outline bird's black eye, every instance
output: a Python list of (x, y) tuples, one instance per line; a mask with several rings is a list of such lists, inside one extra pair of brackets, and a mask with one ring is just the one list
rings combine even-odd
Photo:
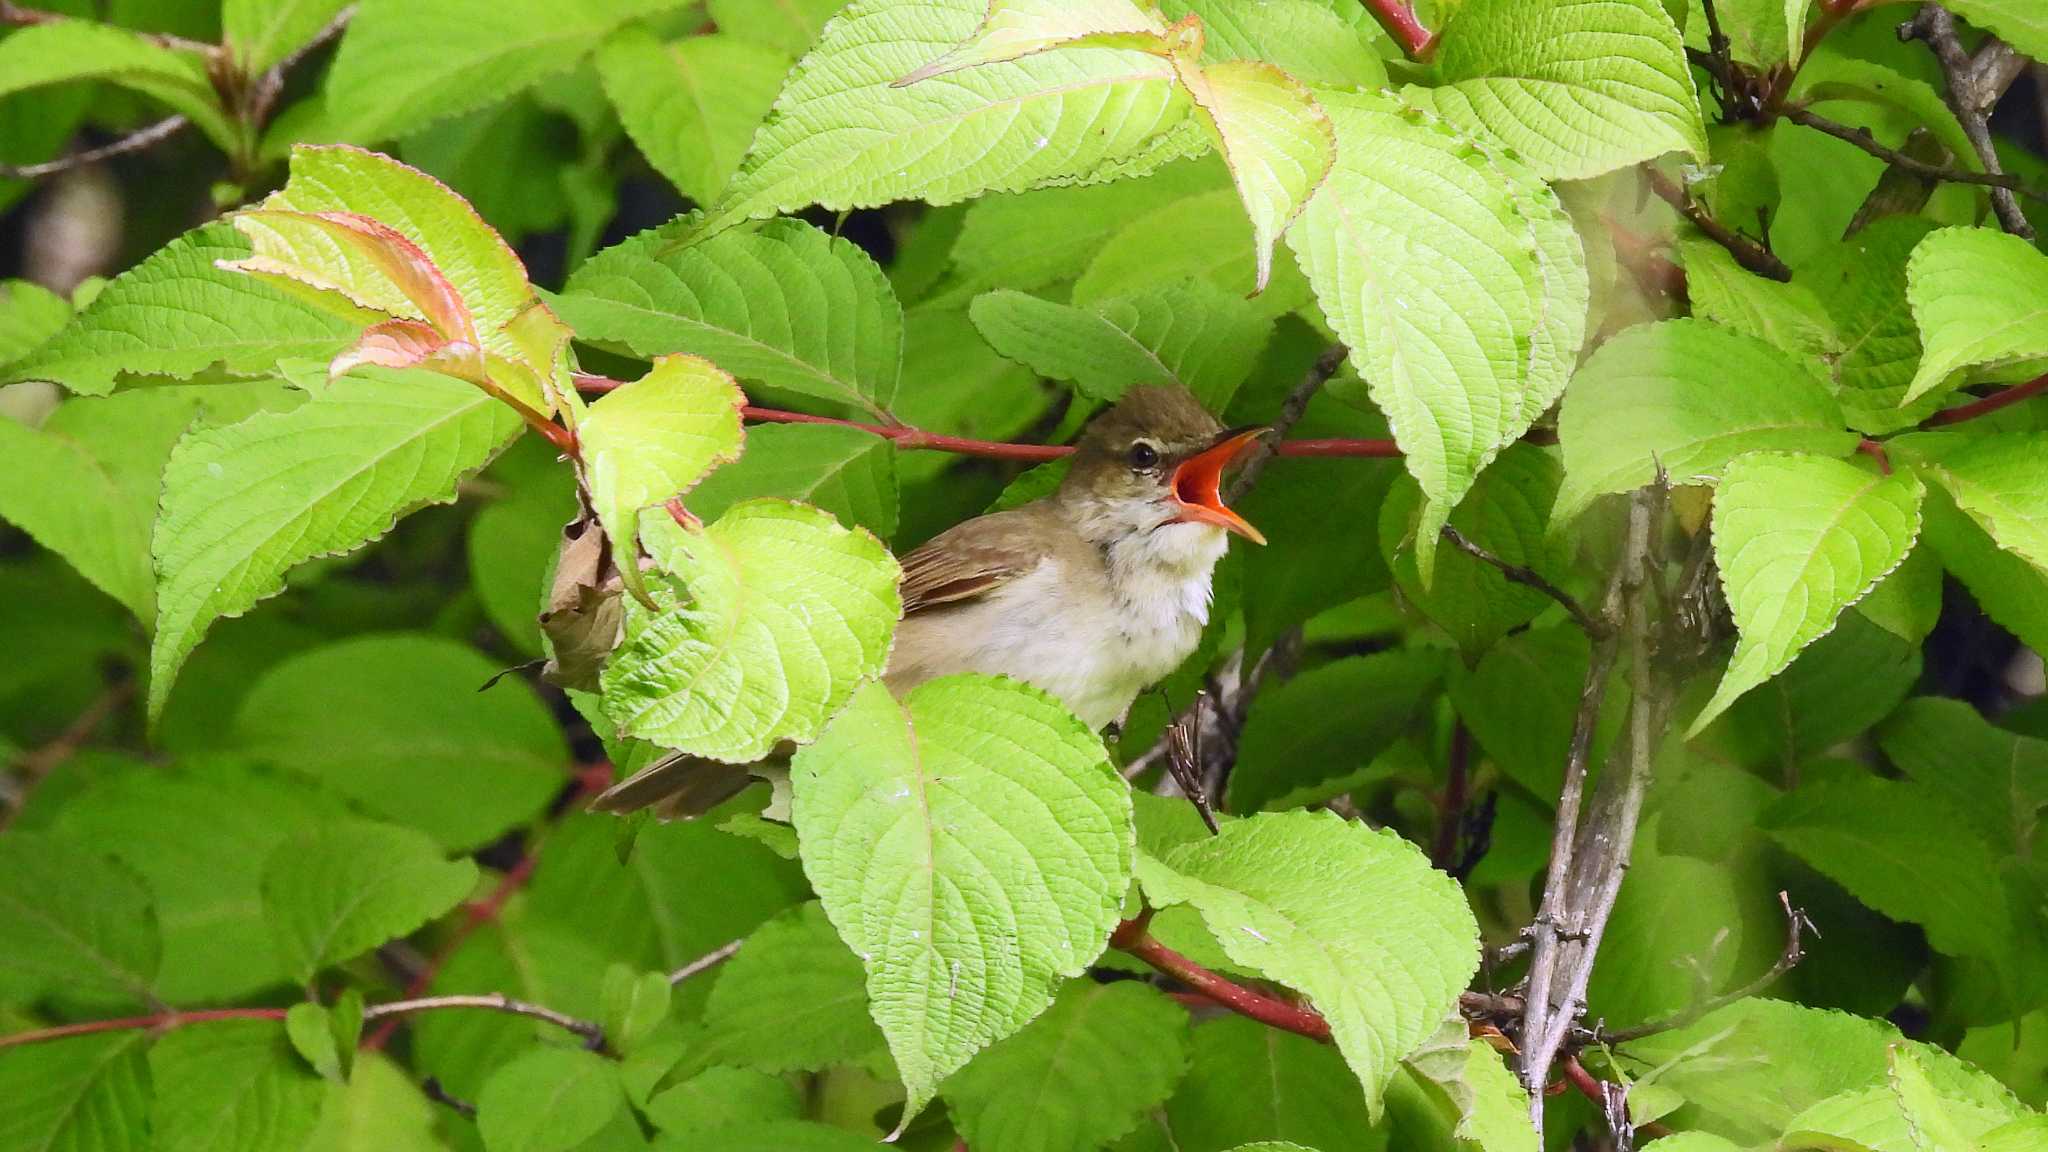
[(1128, 460), (1133, 469), (1141, 471), (1149, 470), (1157, 465), (1159, 461), (1158, 449), (1150, 442), (1141, 440), (1134, 443), (1128, 451)]

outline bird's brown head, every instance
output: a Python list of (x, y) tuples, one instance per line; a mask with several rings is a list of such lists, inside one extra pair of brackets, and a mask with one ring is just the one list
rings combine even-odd
[(1225, 505), (1220, 494), (1220, 479), (1268, 430), (1261, 428), (1224, 429), (1183, 386), (1149, 385), (1131, 388), (1117, 404), (1095, 419), (1082, 436), (1059, 494), (1062, 503), (1096, 521), (1105, 532), (1149, 532), (1175, 524), (1210, 525), (1264, 544), (1261, 533)]

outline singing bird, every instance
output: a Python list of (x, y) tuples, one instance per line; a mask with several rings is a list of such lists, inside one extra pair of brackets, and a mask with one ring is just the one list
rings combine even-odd
[[(1076, 447), (1069, 472), (1053, 495), (963, 522), (901, 557), (904, 617), (897, 630), (884, 681), (898, 696), (929, 679), (957, 673), (1000, 674), (1050, 692), (1093, 729), (1121, 721), (1139, 693), (1166, 676), (1193, 652), (1208, 618), (1212, 575), (1232, 533), (1264, 544), (1262, 535), (1221, 500), (1221, 475), (1265, 434), (1265, 428), (1224, 429), (1184, 387), (1141, 385), (1091, 423)], [(702, 811), (746, 784), (746, 768), (673, 756), (610, 788), (592, 807), (620, 813), (657, 803), (666, 815)]]

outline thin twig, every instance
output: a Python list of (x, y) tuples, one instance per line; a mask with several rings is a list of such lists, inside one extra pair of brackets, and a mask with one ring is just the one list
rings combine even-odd
[(24, 165), (0, 164), (0, 178), (15, 179), (33, 179), (93, 164), (109, 158), (145, 149), (175, 134), (188, 125), (188, 119), (182, 115), (173, 115), (101, 146), (73, 153), (44, 162)]
[(456, 1098), (448, 1094), (437, 1078), (429, 1076), (421, 1084), (422, 1094), (432, 1101), (437, 1102), (465, 1117), (474, 1119), (478, 1111), (475, 1105)]
[[(1988, 126), (1988, 107), (1984, 102), (1984, 89), (1977, 84), (1978, 71), (1975, 62), (1960, 44), (1953, 15), (1937, 3), (1926, 3), (1912, 21), (1901, 29), (1901, 37), (1921, 39), (1928, 44), (1944, 73), (1946, 99), (1988, 174), (2003, 172)], [(2034, 230), (2024, 215), (2011, 188), (1995, 188), (1989, 193), (1995, 213), (2006, 232), (2030, 240), (2034, 238)]]
[(522, 1016), (547, 1022), (581, 1037), (587, 1048), (595, 1051), (604, 1049), (605, 1039), (602, 1027), (594, 1022), (580, 1019), (545, 1006), (511, 998), (499, 993), (435, 996), (389, 1002), (367, 1007), (362, 1018), (366, 1022), (388, 1018), (409, 1016), (425, 1012), (459, 1009), (481, 1009)]
[(1934, 180), (2006, 189), (2034, 199), (2048, 201), (2048, 191), (2030, 188), (2018, 176), (1997, 172), (1981, 172), (1929, 163), (1878, 142), (1867, 128), (1854, 128), (1817, 115), (1807, 109), (1795, 106), (1784, 109), (1783, 115), (1787, 119), (1849, 143), (1899, 169)]
[(1786, 892), (1782, 891), (1777, 895), (1787, 919), (1786, 940), (1778, 959), (1763, 974), (1743, 986), (1718, 996), (1708, 997), (1689, 1007), (1666, 1018), (1625, 1029), (1601, 1032), (1601, 1042), (1617, 1044), (1685, 1027), (1723, 1007), (1760, 994), (1801, 962), (1804, 956), (1803, 931), (1817, 931), (1803, 910), (1793, 907)]
[[(71, 22), (77, 18), (61, 13), (23, 7), (8, 0), (0, 0), (0, 25), (23, 27)], [(132, 35), (165, 48), (196, 53), (211, 59), (221, 52), (219, 45), (193, 40), (166, 33), (141, 32), (130, 29), (123, 29)]]
[[(1127, 921), (1111, 939), (1111, 946), (1134, 956), (1225, 1008), (1270, 1026), (1327, 1043), (1332, 1038), (1329, 1022), (1316, 1012), (1260, 993), (1219, 975), (1149, 937), (1139, 921)], [(1135, 933), (1125, 930), (1135, 925)]]
[[(365, 1008), (363, 1018), (366, 1022), (440, 1010), (481, 1009), (528, 1017), (551, 1023), (583, 1038), (587, 1046), (596, 1051), (604, 1046), (602, 1026), (541, 1005), (493, 994), (426, 997), (389, 1002)], [(131, 1030), (166, 1031), (201, 1023), (232, 1020), (284, 1020), (285, 1008), (230, 1008), (188, 1012), (168, 1011), (145, 1016), (80, 1022), (0, 1036), (0, 1049), (84, 1035)]]
[(320, 31), (266, 71), (250, 88), (244, 120), (252, 126), (259, 127), (266, 123), (277, 98), (282, 91), (285, 77), (308, 55), (342, 32), (356, 12), (356, 4), (349, 4), (336, 13)]
[(1246, 455), (1226, 494), (1228, 500), (1235, 501), (1250, 491), (1286, 436), (1301, 419), (1314, 396), (1340, 368), (1347, 353), (1342, 345), (1332, 345), (1321, 353), (1303, 378), (1290, 390), (1272, 424), (1270, 437), (1265, 438)]
[(1563, 606), (1587, 636), (1598, 637), (1606, 633), (1606, 626), (1594, 617), (1572, 596), (1532, 569), (1508, 562), (1467, 538), (1453, 526), (1446, 524), (1441, 530), (1442, 538), (1467, 554), (1499, 571), (1509, 581), (1536, 590)]
[(1781, 282), (1790, 282), (1792, 272), (1782, 261), (1756, 241), (1717, 221), (1682, 188), (1668, 176), (1654, 168), (1646, 168), (1649, 184), (1653, 191), (1716, 243), (1727, 249), (1742, 267), (1758, 275)]
[(679, 985), (693, 977), (721, 964), (738, 952), (744, 943), (744, 937), (731, 941), (702, 955), (671, 972), (668, 979), (671, 986)]
[(1451, 871), (1459, 862), (1458, 846), (1469, 796), (1472, 735), (1463, 722), (1454, 723), (1447, 756), (1446, 785), (1437, 808), (1437, 825), (1431, 853), (1431, 863), (1440, 870)]

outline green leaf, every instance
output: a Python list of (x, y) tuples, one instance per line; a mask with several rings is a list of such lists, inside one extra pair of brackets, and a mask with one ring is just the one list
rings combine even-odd
[(176, 672), (216, 618), (239, 615), (281, 589), (285, 573), (306, 559), (350, 551), (388, 532), (396, 518), (423, 504), (452, 500), (458, 481), (482, 467), (519, 428), (511, 409), (468, 384), (422, 371), (343, 377), (292, 413), (261, 413), (237, 425), (192, 433), (179, 442), (165, 470), (163, 503), (155, 534), (158, 616), (152, 651), (148, 705), (152, 718), (160, 715)]
[[(803, 1120), (784, 1120), (741, 1124), (716, 1131), (715, 1152), (872, 1152), (876, 1142), (870, 1134)], [(706, 1147), (704, 1133), (685, 1133), (656, 1144), (654, 1152), (698, 1152)]]
[(1336, 136), (1330, 120), (1303, 83), (1268, 62), (1239, 60), (1200, 67), (1176, 61), (1177, 72), (1223, 154), (1252, 227), (1254, 250), (1254, 292), (1265, 291), (1271, 276), (1273, 246), (1328, 175), (1335, 160)]
[(845, 6), (847, 0), (775, 0), (771, 3), (762, 3), (758, 0), (707, 0), (706, 6), (712, 19), (723, 32), (772, 47), (791, 57), (802, 55), (809, 49), (826, 23)]
[(9, 1102), (0, 1112), (0, 1146), (34, 1152), (145, 1152), (156, 1147), (148, 1135), (151, 1092), (149, 1069), (144, 1052), (150, 1038), (146, 1031), (132, 1030), (0, 1050), (0, 1096)]
[(689, 494), (688, 507), (703, 520), (714, 520), (739, 502), (762, 496), (805, 502), (836, 515), (846, 526), (862, 526), (885, 540), (895, 534), (899, 515), (895, 449), (891, 441), (860, 429), (828, 425), (763, 425), (747, 429), (746, 450), (739, 460), (710, 474)]
[(978, 296), (968, 310), (973, 322), (994, 349), (1045, 377), (1072, 381), (1083, 396), (1112, 401), (1133, 385), (1162, 383), (1184, 385), (1213, 412), (1224, 411), (1261, 352), (1272, 325), (1243, 300), (1199, 281), (1078, 307), (1007, 289)]
[[(1487, 756), (1511, 780), (1547, 802), (1560, 791), (1590, 652), (1590, 642), (1575, 622), (1567, 621), (1513, 633), (1488, 647), (1472, 668), (1454, 664), (1448, 692), (1459, 716)], [(1614, 717), (1625, 710), (1613, 695), (1602, 716), (1610, 728)]]
[[(1943, 594), (1942, 563), (1932, 547), (1915, 549), (1904, 562), (1874, 588), (1856, 607), (1859, 614), (1909, 644), (1918, 646), (1933, 631), (1941, 614)], [(1931, 533), (1925, 522), (1932, 520), (1932, 513), (1924, 513), (1923, 536), (1931, 540)]]
[(1842, 610), (1862, 597), (1902, 561), (1918, 537), (1923, 486), (1912, 474), (1875, 475), (1851, 464), (1822, 457), (1759, 453), (1738, 458), (1728, 466), (1715, 500), (1713, 539), (1722, 582), (1741, 637), (1718, 689), (1688, 729), (1694, 736), (1739, 696), (1781, 672), (1802, 649), (1831, 630)]
[[(1743, 900), (1755, 898), (1740, 885), (1735, 870), (1725, 865), (1656, 851), (1653, 836), (1639, 836), (1626, 882), (1613, 908), (1586, 996), (1589, 1013), (1617, 1028), (1663, 1018), (1687, 1009), (1703, 997), (1724, 991), (1732, 982), (1742, 952)], [(1679, 818), (1675, 811), (1663, 819)]]
[(499, 665), (462, 644), (435, 637), (389, 634), (360, 636), (303, 653), (275, 665), (248, 692), (228, 734), (227, 745), (321, 784), (384, 819), (417, 827), (451, 850), (475, 849), (539, 813), (566, 780), (567, 750), (554, 718), (524, 681), (512, 677), (480, 692), (501, 670)]
[(1172, 1127), (1173, 1145), (1183, 1152), (1220, 1152), (1266, 1140), (1303, 1144), (1330, 1152), (1378, 1152), (1388, 1146), (1384, 1129), (1375, 1130), (1363, 1096), (1346, 1075), (1342, 1057), (1329, 1046), (1237, 1016), (1225, 1015), (1201, 1023), (1193, 1030), (1190, 1068), (1167, 1108)]
[(46, 85), (91, 81), (112, 83), (150, 97), (182, 115), (224, 151), (237, 152), (242, 144), (242, 132), (223, 108), (208, 75), (205, 62), (197, 54), (167, 48), (133, 31), (79, 19), (61, 19), (14, 30), (0, 44), (0, 98)]
[(741, 410), (746, 400), (735, 381), (711, 362), (696, 356), (659, 357), (645, 376), (625, 384), (591, 404), (577, 424), (589, 502), (612, 544), (614, 565), (638, 593), (639, 517), (643, 511), (685, 494), (710, 470), (741, 455)]
[(1911, 427), (1941, 408), (1944, 398), (1938, 391), (1909, 403), (1904, 401), (1921, 359), (1920, 335), (1907, 300), (1907, 264), (1914, 248), (1933, 226), (1922, 217), (1895, 216), (1881, 219), (1850, 237), (1828, 247), (1802, 269), (1798, 280), (1811, 286), (1833, 320), (1845, 351), (1832, 367), (1839, 402), (1850, 426), (1866, 434), (1880, 435)]
[(151, 1147), (162, 1152), (267, 1152), (302, 1148), (320, 1119), (325, 1083), (296, 1059), (283, 1029), (274, 1022), (230, 1020), (179, 1029), (163, 1037), (150, 1049), (148, 1060), (155, 1098), (150, 1117), (155, 1142)]
[(1847, 456), (1859, 438), (1842, 429), (1842, 412), (1813, 368), (1799, 358), (1749, 335), (1702, 321), (1680, 319), (1636, 327), (1603, 344), (1576, 373), (1566, 391), (1558, 422), (1565, 477), (1552, 520), (1559, 525), (1571, 521), (1600, 494), (1630, 491), (1653, 480), (1660, 465), (1676, 484), (1712, 482), (1734, 458), (1749, 452), (1775, 451)]
[(1769, 770), (1786, 779), (1796, 779), (1801, 763), (1859, 735), (1889, 714), (1911, 692), (1922, 673), (1921, 648), (1876, 625), (1857, 612), (1844, 613), (1835, 629), (1803, 650), (1787, 669), (1740, 699), (1711, 726), (1705, 737), (1734, 762)]
[(1907, 401), (1959, 382), (1961, 369), (1982, 366), (1995, 369), (2048, 356), (2048, 274), (2048, 260), (2027, 241), (1989, 228), (1948, 228), (1929, 234), (1915, 249), (1907, 267), (1907, 295), (1926, 350), (1906, 394)]
[(836, 935), (821, 906), (813, 901), (787, 911), (758, 929), (721, 971), (704, 1010), (704, 1063), (730, 1064), (766, 1072), (817, 1071), (835, 1065), (865, 1063), (884, 1052), (884, 1040), (870, 1017), (861, 961)]
[(739, 763), (757, 761), (783, 740), (811, 741), (862, 681), (881, 674), (900, 609), (899, 567), (883, 545), (864, 530), (844, 528), (823, 511), (765, 498), (737, 505), (707, 527), (683, 528), (664, 515), (646, 523), (643, 542), (656, 564), (654, 612), (629, 601), (625, 637), (602, 675), (605, 711), (621, 732), (698, 755)]
[(282, 963), (295, 979), (307, 982), (322, 969), (354, 957), (389, 940), (407, 935), (458, 904), (476, 886), (477, 870), (469, 860), (447, 861), (433, 842), (412, 829), (358, 821), (334, 823), (284, 841), (269, 855), (259, 887)]
[(1437, 110), (1456, 124), (1496, 137), (1530, 163), (1544, 179), (1584, 179), (1679, 150), (1704, 160), (1708, 150), (1698, 100), (1676, 27), (1656, 0), (1474, 0), (1460, 8), (1441, 34), (1436, 65), (1443, 84), (1432, 93)]
[(1249, 5), (1223, 0), (1166, 0), (1160, 10), (1171, 21), (1193, 14), (1202, 20), (1204, 61), (1264, 60), (1309, 86), (1375, 91), (1387, 86), (1386, 66), (1372, 48), (1372, 38), (1346, 22), (1328, 5), (1312, 0), (1271, 0)]
[(345, 815), (344, 806), (326, 794), (259, 771), (238, 760), (201, 760), (122, 775), (96, 784), (63, 806), (56, 827), (74, 842), (100, 844), (147, 882), (161, 930), (163, 958), (153, 988), (158, 996), (172, 1003), (221, 1002), (243, 998), (286, 980), (263, 911), (258, 884), (265, 858), (283, 840)]
[(894, 82), (898, 88), (939, 76), (999, 62), (1012, 61), (1057, 48), (1085, 45), (1125, 47), (1162, 55), (1170, 48), (1165, 26), (1156, 12), (1132, 0), (990, 0), (987, 12), (971, 36)]
[(955, 73), (942, 82), (893, 87), (909, 70), (973, 36), (987, 12), (984, 0), (858, 0), (826, 28), (816, 46), (800, 61), (707, 226), (715, 228), (816, 204), (834, 210), (873, 206), (909, 196), (942, 205), (986, 191), (1017, 191), (1049, 184), (1082, 183), (1139, 174), (1202, 148), (1168, 61), (1143, 52), (1106, 48), (1062, 49)]
[(221, 18), (225, 44), (244, 76), (256, 76), (309, 44), (346, 5), (346, 0), (223, 0)]
[(596, 1054), (572, 1049), (535, 1047), (492, 1077), (477, 1100), (477, 1125), (487, 1152), (564, 1152), (581, 1147), (610, 1126), (625, 1111), (626, 1099), (617, 1065)]
[(537, 619), (550, 570), (556, 561), (565, 525), (578, 516), (575, 476), (558, 459), (557, 450), (540, 436), (517, 440), (486, 474), (484, 481), (498, 485), (503, 494), (481, 507), (469, 523), (466, 544), (470, 583), (487, 618), (518, 653), (532, 658), (544, 655)]
[(1134, 836), (1128, 790), (1113, 771), (1099, 739), (1049, 697), (1020, 684), (979, 677), (949, 677), (919, 686), (899, 705), (879, 683), (863, 688), (814, 745), (798, 750), (793, 766), (794, 814), (806, 870), (836, 928), (867, 967), (869, 999), (907, 1089), (906, 1122), (928, 1102), (939, 1082), (986, 1046), (1015, 1032), (1046, 1008), (1060, 979), (1077, 975), (1102, 952), (1129, 884)]
[(1975, 520), (1958, 510), (1939, 485), (1925, 504), (1925, 536), (1948, 570), (1961, 581), (1986, 615), (2033, 647), (2048, 646), (2048, 573), (2000, 548)]
[(1232, 823), (1218, 836), (1177, 848), (1160, 860), (1140, 858), (1139, 873), (1147, 898), (1157, 906), (1191, 902), (1232, 959), (1309, 996), (1330, 1024), (1336, 1045), (1365, 1089), (1368, 1107), (1377, 1115), (1384, 1090), (1401, 1060), (1437, 1030), (1477, 965), (1477, 929), (1457, 883), (1431, 868), (1422, 852), (1390, 831), (1373, 831), (1326, 812), (1261, 813)]
[(2009, 42), (2020, 54), (2033, 57), (2048, 56), (2048, 14), (2024, 0), (1955, 0), (1953, 11), (1967, 21)]
[(342, 1064), (342, 1056), (330, 1011), (325, 1005), (312, 1001), (303, 1001), (288, 1008), (284, 1022), (286, 1035), (291, 1049), (320, 1076), (338, 1082), (345, 1082)]
[(1776, 348), (1795, 353), (1826, 366), (1837, 363), (1847, 350), (1820, 298), (1804, 282), (1781, 283), (1744, 270), (1725, 247), (1706, 239), (1685, 239), (1678, 244), (1693, 316), (1755, 337)]
[(21, 359), (56, 334), (72, 319), (73, 311), (70, 301), (28, 280), (0, 280), (0, 369)]
[(1468, 1036), (1468, 1027), (1461, 1017), (1447, 1022), (1425, 1046), (1404, 1061), (1404, 1071), (1428, 1087), (1428, 1093), (1451, 1122), (1452, 1135), (1484, 1152), (1538, 1152), (1542, 1144), (1538, 1132), (1528, 1123), (1528, 1096), (1501, 1056), (1484, 1039)]
[(8, 379), (50, 379), (84, 395), (105, 394), (122, 375), (194, 376), (217, 364), (233, 376), (272, 374), (280, 361), (291, 359), (327, 360), (351, 341), (357, 325), (257, 278), (221, 270), (216, 263), (247, 258), (253, 249), (229, 223), (218, 222), (184, 234), (108, 283), (70, 324), (5, 373)]
[(1989, 436), (1941, 458), (1926, 470), (1946, 488), (1957, 506), (1979, 524), (2000, 547), (2043, 569), (2048, 569), (2048, 432), (2028, 435), (2006, 434)]
[(1387, 420), (1427, 500), (1416, 549), (1423, 572), (1431, 572), (1438, 528), (1500, 448), (1518, 438), (1563, 388), (1584, 311), (1584, 262), (1558, 267), (1567, 247), (1576, 258), (1577, 242), (1554, 214), (1553, 194), (1512, 179), (1507, 162), (1387, 97), (1319, 93), (1338, 135), (1338, 163), (1288, 236), (1326, 314)]
[(650, 1121), (665, 1133), (705, 1134), (740, 1125), (801, 1120), (804, 1108), (794, 1085), (788, 1079), (749, 1069), (726, 1067), (711, 1067), (650, 1098), (644, 1109)]
[(721, 21), (721, 31), (663, 43), (644, 31), (629, 29), (610, 39), (595, 60), (606, 94), (618, 110), (619, 120), (651, 165), (693, 202), (712, 204), (738, 167), (755, 132), (772, 105), (792, 60), (785, 53), (740, 37)]
[(1842, 885), (1864, 903), (1894, 919), (1923, 925), (1933, 948), (1951, 955), (2000, 959), (2011, 946), (2012, 932), (1995, 857), (1962, 814), (1955, 811), (1934, 789), (1916, 783), (1865, 777), (1819, 781), (1790, 792), (1765, 813), (1762, 823), (1775, 840)]
[(577, 271), (556, 303), (563, 318), (584, 341), (619, 345), (642, 357), (685, 352), (704, 356), (738, 377), (884, 414), (895, 394), (903, 344), (902, 312), (881, 270), (854, 244), (797, 221), (773, 221), (755, 232), (729, 232), (686, 246), (681, 239), (693, 222), (688, 218), (640, 235), (596, 256)]
[(1915, 1047), (1903, 1045), (1891, 1049), (1889, 1086), (1906, 1120), (1913, 1145), (1924, 1152), (1966, 1152), (1977, 1147), (1977, 1138), (2006, 1120), (2015, 1118), (2019, 1110), (2003, 1114), (1984, 1110), (1968, 1102), (1951, 1099), (1934, 1083), (1928, 1064)]
[(2039, 826), (2041, 809), (2048, 806), (2048, 742), (1995, 727), (1964, 701), (1928, 697), (1909, 700), (1875, 734), (1886, 756), (1908, 777), (1939, 792), (1971, 820), (1978, 835), (1999, 850), (2025, 856)]
[(34, 429), (0, 417), (0, 517), (22, 528), (46, 548), (61, 555), (89, 581), (118, 600), (146, 626), (154, 621), (155, 579), (150, 556), (150, 532), (156, 516), (163, 468), (176, 440), (195, 424), (233, 423), (258, 408), (290, 399), (276, 384), (213, 384), (202, 388), (162, 387), (135, 390), (108, 397), (80, 397), (62, 404)]
[(1343, 790), (1343, 781), (1363, 769), (1404, 734), (1442, 678), (1442, 661), (1431, 652), (1397, 650), (1335, 661), (1310, 670), (1260, 694), (1253, 703), (1239, 741), (1237, 762), (1228, 779), (1227, 805), (1233, 812), (1246, 813), (1266, 808), (1289, 808), (1322, 801)]
[(1157, 990), (1135, 983), (1100, 984), (1074, 980), (1063, 987), (1051, 1007), (1016, 1034), (996, 1043), (944, 1082), (942, 1093), (953, 1121), (970, 1146), (994, 1152), (1067, 1152), (1072, 1149), (1098, 1148), (1132, 1130), (1144, 1114), (1164, 1104), (1187, 1066), (1188, 1013)]
[(440, 119), (506, 98), (558, 72), (566, 71), (620, 26), (635, 18), (678, 6), (679, 0), (448, 0), (424, 7), (401, 0), (362, 0), (336, 55), (325, 86), (326, 122), (321, 126), (334, 137), (366, 142), (407, 135)]
[(10, 1002), (31, 1003), (53, 993), (94, 1004), (128, 1004), (146, 999), (159, 965), (161, 947), (155, 911), (145, 885), (127, 868), (63, 836), (15, 830), (0, 840), (0, 993)]
[(609, 1048), (631, 1055), (669, 1015), (672, 991), (667, 972), (637, 972), (625, 964), (614, 964), (606, 971), (601, 991), (600, 1023)]

